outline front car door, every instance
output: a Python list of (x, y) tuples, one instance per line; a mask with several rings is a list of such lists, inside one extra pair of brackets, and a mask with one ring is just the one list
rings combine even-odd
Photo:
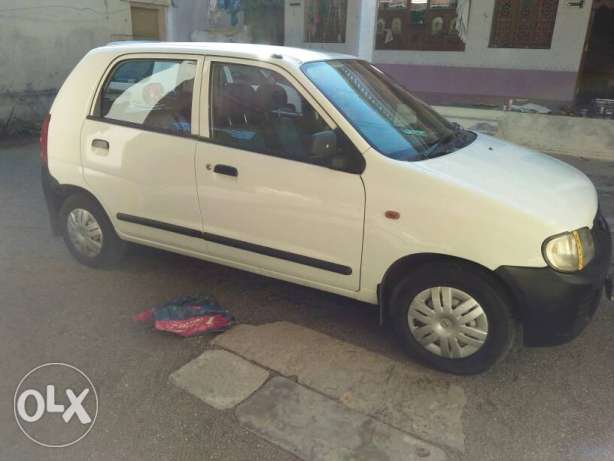
[[(201, 134), (203, 141), (197, 147), (196, 172), (199, 196), (209, 254), (244, 267), (276, 274), (312, 285), (355, 291), (360, 288), (360, 272), (363, 236), (365, 193), (360, 174), (365, 163), (360, 154), (331, 119), (291, 75), (281, 68), (267, 63), (226, 58), (208, 58), (205, 63), (201, 104)], [(321, 148), (336, 144), (338, 148), (323, 157)]]
[(204, 58), (198, 56), (146, 54), (123, 56), (112, 65), (100, 89), (90, 116), (85, 122), (82, 131), (82, 158), (85, 180), (93, 194), (99, 199), (109, 214), (118, 232), (126, 238), (172, 249), (182, 249), (200, 253), (205, 251), (206, 243), (199, 238), (203, 229), (197, 195), (194, 168), (198, 127), (200, 79)]

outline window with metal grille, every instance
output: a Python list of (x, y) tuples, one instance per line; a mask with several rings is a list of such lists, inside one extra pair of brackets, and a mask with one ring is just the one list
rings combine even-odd
[(465, 51), (465, 45), (459, 36), (457, 12), (458, 0), (378, 0), (378, 16), (375, 49), (412, 50), (445, 51)]
[(558, 8), (559, 0), (496, 0), (493, 18), (490, 43), (491, 48), (520, 48), (547, 49), (551, 48), (552, 37)]

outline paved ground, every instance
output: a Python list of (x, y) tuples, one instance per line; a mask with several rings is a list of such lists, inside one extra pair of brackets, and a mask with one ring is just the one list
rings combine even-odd
[[(406, 361), (389, 330), (377, 327), (377, 313), (366, 305), (329, 294), (150, 249), (134, 247), (123, 264), (113, 272), (84, 269), (70, 258), (61, 241), (50, 237), (38, 179), (37, 148), (33, 143), (19, 146), (0, 146), (0, 355), (0, 460), (56, 459), (60, 460), (159, 459), (295, 460), (294, 455), (241, 426), (234, 410), (217, 410), (169, 382), (170, 375), (211, 347), (209, 337), (182, 339), (146, 330), (131, 321), (131, 315), (174, 296), (205, 291), (214, 294), (243, 324), (262, 325), (282, 320), (302, 326), (406, 364), (430, 377), (433, 373)], [(485, 375), (468, 378), (438, 376), (463, 390), (466, 401), (461, 418), (466, 460), (614, 460), (614, 395), (614, 345), (611, 340), (614, 323), (614, 307), (603, 302), (595, 320), (581, 337), (569, 345), (548, 349), (524, 349), (512, 352), (507, 361)], [(51, 451), (38, 447), (24, 437), (13, 420), (13, 393), (21, 377), (35, 366), (48, 361), (65, 361), (85, 370), (98, 388), (100, 411), (94, 430), (83, 440), (69, 449)], [(570, 159), (593, 178), (600, 190), (602, 206), (614, 224), (614, 164)], [(256, 417), (247, 406), (243, 420)], [(265, 385), (284, 386), (276, 377)], [(286, 386), (287, 393), (299, 392)]]
[[(451, 377), (422, 368), (409, 361), (400, 362), (358, 346), (289, 322), (276, 322), (258, 326), (240, 325), (216, 338), (213, 343), (274, 372), (293, 379), (298, 383), (344, 405), (348, 409), (367, 415), (412, 437), (418, 436), (423, 440), (456, 451), (464, 452), (464, 436), (462, 419), (466, 398), (463, 388), (452, 381)], [(200, 382), (210, 382), (209, 373), (200, 373)]]

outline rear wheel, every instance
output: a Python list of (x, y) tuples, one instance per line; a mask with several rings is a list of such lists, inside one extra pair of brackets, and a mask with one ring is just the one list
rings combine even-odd
[(60, 219), (64, 240), (71, 254), (81, 263), (92, 267), (108, 267), (118, 262), (124, 254), (126, 245), (117, 235), (109, 219), (104, 211), (96, 201), (84, 194), (77, 194), (69, 197), (64, 201), (60, 211)]
[(517, 325), (511, 315), (511, 303), (499, 283), (487, 273), (468, 264), (436, 262), (428, 264), (409, 274), (400, 282), (393, 292), (391, 300), (396, 330), (411, 355), (439, 370), (457, 374), (475, 374), (486, 370), (506, 355), (513, 343)]

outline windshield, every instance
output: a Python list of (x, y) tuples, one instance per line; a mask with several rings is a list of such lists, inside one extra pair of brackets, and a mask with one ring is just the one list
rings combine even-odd
[[(374, 66), (364, 61), (356, 60), (331, 60), (307, 63), (302, 66), (302, 70), (307, 76), (371, 145), (382, 154), (398, 160), (414, 161), (432, 157), (437, 146), (448, 142), (458, 130), (426, 104), (416, 98)], [(437, 153), (442, 155), (448, 151)]]

